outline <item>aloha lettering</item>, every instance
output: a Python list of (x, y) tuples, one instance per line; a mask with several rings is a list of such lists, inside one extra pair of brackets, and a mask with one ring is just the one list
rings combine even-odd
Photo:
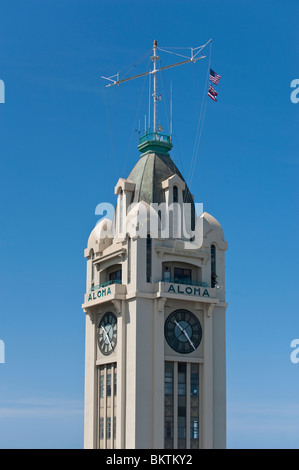
[(210, 295), (207, 288), (203, 288), (194, 286), (186, 286), (178, 284), (176, 285), (171, 284), (168, 290), (169, 293), (183, 294), (199, 296), (208, 297), (210, 297)]
[(88, 299), (88, 301), (95, 300), (97, 299), (105, 296), (111, 294), (111, 289), (109, 286), (106, 290), (106, 288), (99, 289), (97, 292), (95, 291), (89, 294)]

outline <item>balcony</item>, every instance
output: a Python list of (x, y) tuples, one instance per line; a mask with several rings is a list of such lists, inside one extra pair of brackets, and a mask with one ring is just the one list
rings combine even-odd
[(89, 307), (103, 303), (108, 302), (115, 299), (125, 299), (126, 291), (126, 286), (122, 284), (120, 280), (112, 280), (105, 283), (96, 286), (92, 286), (89, 292), (85, 293), (84, 300), (83, 308)]

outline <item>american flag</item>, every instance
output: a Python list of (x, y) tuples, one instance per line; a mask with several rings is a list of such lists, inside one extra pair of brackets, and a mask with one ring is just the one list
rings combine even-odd
[(211, 69), (210, 68), (209, 80), (215, 84), (218, 85), (218, 84), (220, 80), (221, 76), (217, 74)]
[(212, 98), (214, 101), (218, 101), (217, 100), (216, 98), (218, 94), (213, 87), (209, 84), (208, 96)]

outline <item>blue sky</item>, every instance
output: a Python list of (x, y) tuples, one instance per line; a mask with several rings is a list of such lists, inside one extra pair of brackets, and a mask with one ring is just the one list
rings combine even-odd
[[(1, 287), (0, 338), (5, 344), (5, 363), (0, 365), (0, 448), (83, 448), (84, 342), (84, 314), (81, 309), (85, 285), (85, 262), (83, 253), (89, 234), (96, 222), (95, 207), (102, 202), (115, 202), (114, 187), (119, 177), (126, 177), (138, 159), (137, 132), (140, 118), (142, 127), (148, 103), (145, 79), (106, 89), (100, 75), (110, 75), (135, 65), (151, 48), (154, 38), (164, 47), (197, 47), (212, 38), (211, 63), (213, 70), (222, 75), (217, 103), (205, 98), (206, 110), (194, 171), (189, 179), (200, 114), (208, 59), (163, 73), (158, 85), (162, 93), (159, 116), (167, 132), (170, 80), (173, 87), (173, 122), (174, 144), (172, 157), (185, 177), (196, 200), (222, 224), (228, 244), (226, 263), (227, 301), (227, 356), (228, 448), (299, 448), (299, 365), (290, 361), (290, 342), (299, 336), (299, 312), (297, 303), (298, 225), (298, 127), (299, 105), (290, 102), (291, 80), (299, 78), (298, 57), (298, 1), (217, 0), (104, 1), (94, 0), (2, 0), (1, 5), (0, 58), (0, 78), (5, 82), (5, 103), (0, 105), (0, 219), (0, 283)], [(143, 71), (147, 66), (146, 60), (132, 70)]]

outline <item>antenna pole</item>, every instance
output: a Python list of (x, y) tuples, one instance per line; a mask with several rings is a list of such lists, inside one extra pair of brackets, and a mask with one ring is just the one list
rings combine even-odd
[(157, 128), (156, 122), (157, 108), (157, 81), (156, 72), (157, 74), (156, 61), (160, 59), (157, 55), (157, 42), (158, 41), (154, 40), (153, 47), (153, 58), (152, 56), (153, 64), (153, 72), (152, 70), (153, 76), (153, 98), (154, 102), (153, 117), (153, 131), (156, 132)]
[[(149, 104), (148, 102), (149, 108), (149, 117), (148, 122), (149, 120), (148, 127), (148, 131), (150, 131), (151, 114), (150, 112), (151, 108), (151, 76), (149, 73)], [(147, 133), (147, 130), (146, 131)]]
[[(148, 75), (153, 75), (153, 94), (152, 92), (153, 100), (153, 132), (157, 132), (157, 101), (160, 99), (157, 93), (157, 73), (167, 69), (189, 63), (195, 63), (199, 60), (205, 58), (201, 52), (212, 40), (210, 39), (205, 45), (194, 48), (191, 48), (191, 56), (189, 57), (158, 48), (157, 44), (157, 40), (154, 40), (153, 45), (153, 54), (151, 58), (153, 65), (152, 70), (119, 80), (119, 73), (109, 77), (102, 76), (102, 78), (108, 81), (107, 87), (118, 85), (131, 80)], [(183, 57), (185, 60), (175, 63), (157, 68), (157, 61), (161, 59), (157, 54), (157, 50), (159, 50)], [(151, 127), (150, 123), (151, 119), (150, 107), (151, 99), (151, 78), (149, 81), (149, 108), (148, 131), (150, 131)], [(170, 130), (170, 137), (172, 137), (172, 96), (171, 98), (171, 106), (170, 111), (171, 115)], [(145, 117), (145, 133), (147, 133), (147, 129), (146, 116)], [(172, 84), (171, 86), (171, 94), (172, 92)]]
[(170, 99), (170, 139), (172, 142), (172, 80), (171, 82)]

